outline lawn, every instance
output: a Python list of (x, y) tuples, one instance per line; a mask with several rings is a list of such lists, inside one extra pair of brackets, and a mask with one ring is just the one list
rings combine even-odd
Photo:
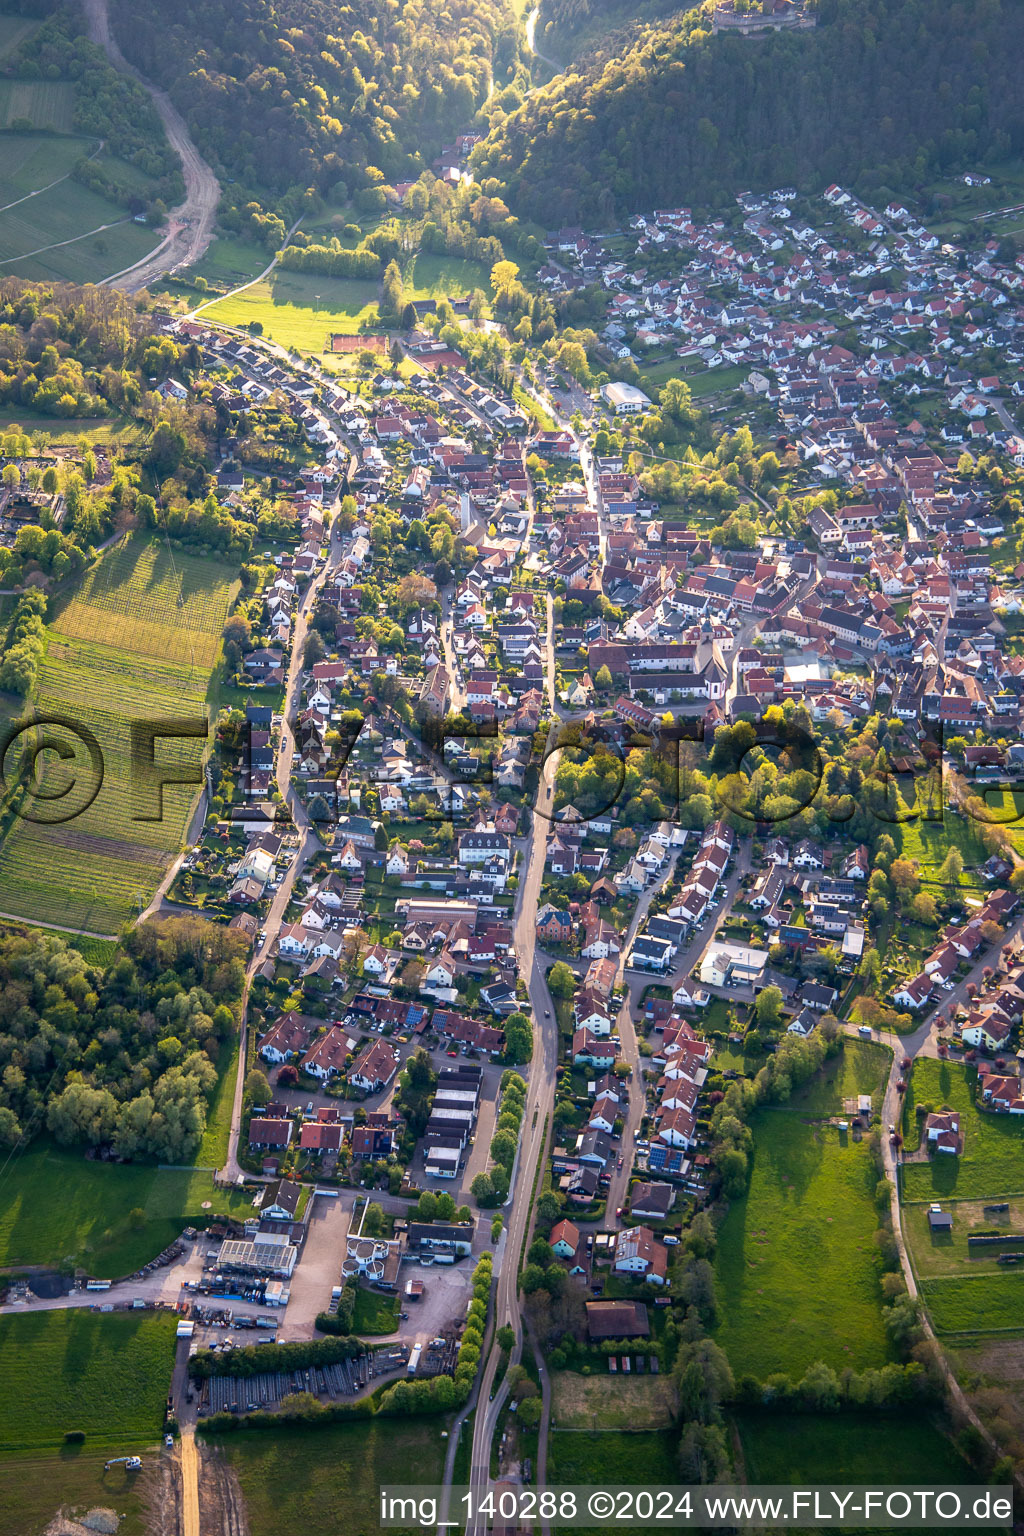
[(466, 296), (476, 287), (486, 294), (490, 292), (489, 273), (482, 262), (447, 255), (419, 252), (414, 256), (410, 271), (405, 275), (406, 295), (414, 299), (437, 298), (444, 296)]
[(322, 277), (278, 269), (267, 279), (252, 285), (236, 296), (215, 302), (201, 311), (208, 320), (239, 327), (259, 321), (267, 338), (286, 347), (308, 353), (322, 354), (330, 332), (358, 333), (377, 305), (378, 283), (368, 279)]
[[(90, 730), (102, 759), (102, 783), (90, 804), (87, 799), (98, 778), (86, 747), (65, 725), (47, 727), (50, 737), (74, 752), (73, 762), (49, 762), (43, 779), (50, 794), (62, 789), (69, 819), (53, 825), (16, 820), (0, 851), (0, 911), (109, 936), (148, 899), (184, 839), (198, 789), (195, 784), (167, 786), (161, 798), (136, 799), (131, 761), (131, 722), (205, 718), (209, 676), (218, 651), (221, 630), (238, 584), (233, 572), (221, 563), (171, 551), (154, 539), (137, 534), (111, 549), (52, 617), (33, 704), (44, 714)], [(161, 739), (155, 745), (156, 765), (194, 774), (200, 771), (205, 741)]]
[(552, 1413), (557, 1424), (564, 1429), (639, 1430), (661, 1429), (673, 1418), (676, 1406), (674, 1387), (667, 1376), (638, 1376), (598, 1375), (587, 1377), (572, 1371), (559, 1371), (552, 1375), (553, 1400)]
[(925, 1163), (904, 1164), (902, 1179), (903, 1201), (933, 1201), (942, 1197), (991, 1201), (1024, 1192), (1024, 1129), (1016, 1118), (976, 1110), (971, 1093), (977, 1070), (967, 1065), (926, 1058), (916, 1059), (906, 1097), (904, 1127), (908, 1150), (918, 1146), (917, 1104), (931, 1104), (936, 1111), (946, 1105), (960, 1113), (965, 1148), (962, 1156), (937, 1155)]
[(834, 1415), (741, 1413), (733, 1416), (743, 1453), (748, 1484), (898, 1483), (912, 1485), (971, 1483), (976, 1477), (949, 1441), (925, 1415), (908, 1411), (896, 1415), (838, 1414)]
[(353, 1331), (358, 1334), (368, 1336), (388, 1335), (397, 1331), (399, 1320), (399, 1300), (397, 1296), (385, 1296), (360, 1285), (357, 1289), (353, 1318)]
[(92, 1507), (115, 1508), (121, 1518), (117, 1536), (148, 1536), (152, 1529), (151, 1506), (156, 1479), (157, 1459), (147, 1457), (141, 1472), (128, 1472), (123, 1465), (104, 1470), (110, 1447), (100, 1451), (72, 1445), (55, 1454), (40, 1453), (0, 1456), (0, 1536), (24, 1536), (43, 1531), (62, 1507), (83, 1514)]
[(57, 1265), (73, 1259), (95, 1277), (116, 1279), (130, 1274), (173, 1242), (183, 1227), (194, 1221), (203, 1224), (214, 1214), (251, 1214), (251, 1196), (239, 1190), (215, 1189), (212, 1172), (200, 1170), (161, 1170), (151, 1164), (102, 1164), (40, 1140), (15, 1156), (0, 1173), (0, 1266)]
[(5, 1448), (20, 1449), (61, 1444), (66, 1430), (78, 1429), (108, 1445), (152, 1440), (160, 1432), (173, 1364), (176, 1319), (172, 1315), (117, 1313), (106, 1315), (78, 1308), (0, 1317), (0, 1377), (6, 1385), (0, 1400), (0, 1442)]
[(0, 129), (7, 129), (18, 119), (26, 120), (37, 130), (69, 135), (73, 126), (75, 88), (71, 82), (11, 79), (0, 81)]
[(984, 1273), (971, 1277), (946, 1277), (927, 1279), (922, 1283), (922, 1290), (934, 1328), (939, 1333), (990, 1333), (1007, 1330), (1019, 1333), (1024, 1325), (1024, 1273), (1009, 1269)]
[(877, 1177), (868, 1146), (844, 1136), (833, 1126), (808, 1124), (800, 1115), (782, 1108), (759, 1111), (751, 1120), (755, 1146), (751, 1183), (747, 1195), (732, 1204), (719, 1233), (717, 1269), (720, 1322), (717, 1337), (737, 1371), (748, 1371), (762, 1378), (778, 1370), (796, 1377), (820, 1358), (837, 1369), (879, 1367), (890, 1358), (881, 1316), (877, 1260), (873, 1237), (877, 1224), (873, 1199)]
[(247, 1508), (249, 1536), (282, 1536), (286, 1532), (315, 1532), (317, 1536), (347, 1536), (379, 1529), (380, 1487), (392, 1484), (437, 1486), (441, 1481), (447, 1440), (440, 1438), (449, 1421), (440, 1418), (371, 1420), (327, 1428), (281, 1429), (272, 1434), (243, 1432), (226, 1439), (219, 1447), (239, 1481)]

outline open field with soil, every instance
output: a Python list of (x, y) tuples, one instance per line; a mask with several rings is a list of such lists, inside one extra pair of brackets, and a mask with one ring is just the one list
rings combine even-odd
[(219, 301), (202, 311), (205, 319), (243, 328), (255, 321), (261, 324), (266, 338), (283, 346), (308, 353), (322, 354), (330, 332), (357, 333), (378, 301), (378, 284), (371, 280), (334, 278), (278, 269), (267, 279), (253, 285), (234, 297)]
[(35, 1536), (47, 1526), (61, 1507), (81, 1514), (92, 1508), (112, 1508), (122, 1517), (117, 1536), (146, 1536), (151, 1529), (148, 1511), (153, 1490), (160, 1480), (157, 1456), (145, 1457), (142, 1472), (127, 1472), (123, 1465), (104, 1471), (104, 1463), (111, 1451), (71, 1445), (57, 1454), (35, 1453), (0, 1456), (0, 1536)]
[(760, 1110), (751, 1120), (755, 1146), (751, 1184), (746, 1196), (732, 1204), (719, 1233), (717, 1272), (721, 1321), (716, 1336), (737, 1371), (748, 1371), (762, 1378), (780, 1370), (798, 1378), (812, 1362), (822, 1358), (836, 1369), (879, 1367), (890, 1357), (881, 1315), (877, 1260), (873, 1237), (877, 1224), (873, 1198), (877, 1175), (868, 1145), (843, 1135), (832, 1125), (808, 1123), (801, 1114), (783, 1108)]
[(161, 1432), (164, 1405), (173, 1368), (175, 1319), (172, 1315), (116, 1313), (106, 1315), (79, 1309), (0, 1317), (0, 1374), (6, 1386), (0, 1402), (0, 1445), (13, 1449), (60, 1445), (67, 1430), (83, 1430), (89, 1439), (126, 1444), (151, 1441)]
[(222, 1441), (219, 1448), (240, 1482), (246, 1505), (250, 1536), (281, 1536), (285, 1532), (315, 1532), (317, 1536), (350, 1536), (379, 1528), (379, 1488), (389, 1482), (435, 1485), (440, 1483), (447, 1440), (440, 1438), (449, 1421), (441, 1417), (418, 1419), (386, 1419), (325, 1428), (283, 1429), (274, 1433), (240, 1433)]
[(561, 1371), (552, 1374), (553, 1401), (552, 1416), (562, 1429), (614, 1430), (659, 1430), (672, 1418), (676, 1405), (674, 1388), (667, 1377), (603, 1375), (585, 1377), (575, 1372)]
[(905, 1164), (902, 1174), (903, 1202), (939, 1200), (944, 1197), (985, 1201), (996, 1200), (1024, 1192), (1024, 1129), (1016, 1118), (977, 1110), (973, 1102), (972, 1091), (976, 1073), (972, 1066), (920, 1057), (915, 1063), (906, 1097), (903, 1126), (908, 1151), (916, 1148), (920, 1137), (916, 1106), (928, 1104), (937, 1111), (945, 1106), (960, 1113), (964, 1147), (963, 1156), (935, 1155), (926, 1163)]
[[(55, 612), (47, 636), (47, 650), (32, 703), (39, 713), (90, 731), (102, 757), (103, 779), (91, 804), (87, 798), (96, 782), (96, 769), (85, 744), (64, 725), (45, 728), (74, 752), (74, 770), (65, 761), (47, 766), (44, 783), (51, 794), (74, 778), (65, 811), (78, 813), (56, 826), (16, 820), (0, 850), (0, 911), (109, 935), (148, 898), (185, 836), (197, 792), (195, 784), (172, 785), (143, 799), (136, 793), (131, 763), (131, 722), (203, 718), (210, 673), (220, 641), (220, 633), (237, 585), (226, 566), (180, 553), (173, 555), (155, 540), (137, 534), (110, 550), (86, 576), (75, 594)], [(195, 776), (201, 767), (205, 742), (157, 740), (154, 759), (159, 766)]]
[(135, 1271), (174, 1241), (184, 1226), (197, 1222), (204, 1225), (215, 1214), (251, 1214), (251, 1195), (234, 1189), (215, 1189), (212, 1170), (162, 1170), (151, 1164), (103, 1164), (41, 1140), (11, 1159), (0, 1177), (0, 1267), (13, 1268), (24, 1265), (56, 1265), (73, 1260), (97, 1278), (119, 1279)]

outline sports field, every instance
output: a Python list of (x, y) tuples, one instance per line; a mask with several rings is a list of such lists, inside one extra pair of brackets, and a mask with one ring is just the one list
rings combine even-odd
[(762, 1109), (750, 1120), (756, 1149), (748, 1195), (732, 1203), (719, 1234), (717, 1272), (720, 1321), (717, 1336), (735, 1370), (763, 1378), (779, 1370), (798, 1378), (809, 1365), (820, 1359), (837, 1369), (879, 1367), (890, 1358), (882, 1320), (874, 1231), (878, 1225), (872, 1199), (877, 1177), (867, 1144), (855, 1142), (829, 1124), (808, 1122), (798, 1110)]
[(173, 1363), (176, 1319), (171, 1315), (98, 1313), (78, 1308), (0, 1317), (0, 1373), (6, 1388), (0, 1399), (0, 1445), (12, 1449), (59, 1445), (68, 1430), (79, 1430), (108, 1444), (152, 1441), (160, 1431)]
[[(53, 615), (33, 703), (39, 715), (68, 723), (47, 727), (47, 738), (73, 752), (73, 767), (55, 760), (47, 764), (43, 790), (50, 795), (66, 792), (62, 810), (69, 818), (55, 826), (17, 819), (0, 850), (0, 912), (112, 936), (131, 912), (146, 903), (184, 839), (197, 793), (196, 785), (165, 786), (159, 821), (156, 795), (139, 800), (131, 765), (131, 723), (198, 719), (206, 714), (206, 694), (222, 627), (238, 584), (226, 565), (176, 552), (146, 535), (136, 535), (115, 546), (85, 578), (77, 592)], [(156, 766), (195, 773), (202, 764), (203, 741), (156, 741)], [(96, 747), (102, 759), (102, 782), (90, 804), (86, 801), (97, 781)], [(92, 755), (72, 727), (90, 731), (95, 745)]]
[(236, 296), (218, 301), (202, 311), (204, 318), (243, 328), (255, 321), (263, 325), (263, 335), (278, 344), (304, 352), (318, 354), (322, 352), (330, 332), (357, 333), (377, 304), (379, 289), (375, 280), (333, 278), (293, 271), (276, 270), (270, 277), (247, 288)]

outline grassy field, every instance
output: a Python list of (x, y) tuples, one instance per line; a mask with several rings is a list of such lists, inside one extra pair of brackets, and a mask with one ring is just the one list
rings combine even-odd
[(13, 1449), (59, 1445), (67, 1429), (79, 1429), (106, 1444), (150, 1441), (160, 1432), (173, 1363), (175, 1323), (173, 1315), (100, 1314), (82, 1308), (0, 1317), (0, 1374), (7, 1388), (0, 1398), (0, 1445)]
[(219, 284), (245, 282), (257, 276), (269, 263), (272, 255), (266, 249), (228, 236), (218, 236), (202, 259), (191, 272), (206, 277), (208, 281)]
[(549, 1481), (567, 1484), (606, 1483), (655, 1487), (679, 1481), (676, 1457), (679, 1431), (666, 1429), (625, 1434), (620, 1431), (585, 1433), (562, 1430), (560, 1425), (550, 1432), (548, 1458)]
[(878, 1044), (847, 1037), (842, 1052), (826, 1062), (822, 1070), (791, 1095), (786, 1107), (810, 1118), (825, 1118), (843, 1113), (846, 1099), (870, 1093), (875, 1112), (881, 1108), (885, 1080), (891, 1063), (891, 1054), (887, 1048)]
[(218, 1081), (208, 1111), (207, 1127), (195, 1159), (199, 1168), (221, 1168), (227, 1159), (238, 1057), (238, 1042), (236, 1037), (230, 1043), (221, 1045), (218, 1066)]
[(281, 1536), (285, 1532), (315, 1531), (316, 1536), (346, 1536), (379, 1529), (379, 1488), (389, 1482), (432, 1485), (440, 1483), (447, 1440), (440, 1438), (447, 1421), (436, 1418), (372, 1420), (320, 1429), (283, 1429), (273, 1434), (237, 1434), (222, 1442), (220, 1449), (238, 1478), (247, 1506), (249, 1536)]
[(330, 332), (357, 333), (377, 302), (379, 285), (371, 280), (322, 277), (291, 271), (276, 270), (269, 278), (253, 285), (234, 297), (221, 300), (202, 311), (207, 319), (242, 328), (255, 321), (261, 323), (265, 337), (286, 347), (308, 353), (322, 353)]
[(236, 1190), (215, 1189), (212, 1172), (200, 1170), (161, 1170), (151, 1164), (103, 1164), (39, 1141), (9, 1162), (0, 1176), (0, 1267), (57, 1264), (73, 1259), (98, 1278), (120, 1278), (134, 1271), (170, 1244), (190, 1221), (204, 1223), (214, 1214), (250, 1214), (252, 1196)]
[(938, 1333), (991, 1333), (1005, 1330), (1020, 1331), (1024, 1325), (1024, 1273), (1011, 1269), (978, 1274), (972, 1277), (946, 1277), (923, 1280), (922, 1289), (933, 1325)]
[(1024, 1200), (1011, 1201), (1009, 1214), (985, 1214), (984, 1201), (952, 1200), (945, 1199), (942, 1206), (953, 1213), (953, 1232), (933, 1233), (928, 1224), (928, 1206), (922, 1203), (903, 1205), (903, 1226), (918, 1277), (974, 1277), (982, 1273), (1005, 1274), (1007, 1270), (996, 1261), (1000, 1249), (969, 1249), (968, 1237), (972, 1232), (1001, 1233), (1015, 1240), (1005, 1246), (1008, 1250), (1024, 1252)]
[(795, 1377), (818, 1358), (837, 1368), (861, 1369), (885, 1364), (889, 1352), (882, 1322), (873, 1234), (877, 1223), (872, 1199), (877, 1177), (867, 1145), (843, 1138), (833, 1126), (807, 1124), (801, 1115), (782, 1109), (762, 1110), (750, 1121), (756, 1147), (748, 1195), (732, 1204), (719, 1233), (717, 1268), (721, 1321), (717, 1334), (735, 1369), (763, 1377), (782, 1369)]
[(924, 1415), (821, 1415), (744, 1413), (733, 1416), (742, 1447), (748, 1483), (762, 1484), (874, 1483), (884, 1472), (896, 1474), (901, 1485), (971, 1483), (976, 1478), (950, 1442)]
[(480, 288), (486, 295), (490, 293), (489, 273), (482, 262), (440, 254), (421, 252), (416, 254), (405, 276), (407, 296), (418, 299), (468, 295), (474, 288)]
[(922, 880), (926, 883), (936, 881), (937, 873), (951, 846), (956, 846), (963, 856), (964, 870), (960, 883), (963, 887), (981, 886), (985, 883), (977, 872), (987, 857), (976, 831), (976, 825), (970, 818), (951, 814), (947, 808), (942, 821), (925, 821), (919, 818), (903, 823), (899, 829), (902, 855), (917, 862)]
[(55, 1455), (42, 1453), (0, 1456), (0, 1536), (34, 1536), (48, 1525), (60, 1508), (82, 1513), (94, 1507), (115, 1508), (121, 1518), (117, 1536), (147, 1536), (151, 1529), (149, 1505), (155, 1480), (156, 1460), (148, 1457), (141, 1472), (127, 1472), (123, 1465), (105, 1471), (104, 1464), (110, 1449), (98, 1451), (75, 1445)]
[(35, 130), (66, 134), (72, 132), (74, 109), (74, 86), (69, 82), (13, 79), (0, 81), (0, 129), (6, 129), (19, 119), (29, 121)]
[[(136, 807), (131, 783), (130, 722), (204, 716), (207, 689), (223, 623), (238, 585), (226, 566), (179, 552), (173, 555), (154, 538), (133, 535), (107, 553), (52, 618), (33, 705), (43, 714), (71, 721), (92, 731), (103, 757), (103, 783), (90, 805), (84, 795), (96, 779), (83, 742), (61, 726), (48, 728), (75, 750), (75, 774), (83, 788), (66, 806), (82, 812), (57, 826), (18, 820), (0, 850), (0, 911), (106, 935), (114, 935), (127, 916), (151, 894), (184, 838), (197, 791), (193, 785), (165, 787), (161, 821), (143, 820), (136, 810), (152, 814), (156, 805)], [(156, 743), (156, 763), (161, 766), (197, 769), (202, 761), (203, 741)], [(72, 771), (63, 763), (48, 767), (47, 787), (67, 785)]]
[(1008, 1116), (978, 1112), (974, 1105), (971, 1092), (976, 1070), (963, 1064), (919, 1058), (915, 1064), (906, 1098), (904, 1125), (908, 1150), (916, 1147), (918, 1139), (917, 1104), (931, 1104), (936, 1110), (945, 1105), (959, 1112), (965, 1148), (962, 1157), (939, 1155), (924, 1163), (905, 1164), (902, 1177), (903, 1201), (931, 1201), (944, 1197), (989, 1201), (1024, 1191), (1024, 1126)]
[(674, 1388), (667, 1377), (600, 1375), (585, 1377), (575, 1372), (561, 1371), (552, 1375), (553, 1400), (552, 1413), (557, 1425), (564, 1429), (617, 1430), (650, 1430), (662, 1428), (674, 1415), (676, 1405)]

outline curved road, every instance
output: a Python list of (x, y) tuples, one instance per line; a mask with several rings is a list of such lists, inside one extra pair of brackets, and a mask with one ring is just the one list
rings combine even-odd
[(156, 249), (140, 261), (103, 280), (103, 285), (116, 286), (130, 293), (138, 292), (150, 282), (183, 266), (191, 266), (204, 255), (212, 240), (220, 194), (219, 183), (193, 142), (185, 122), (165, 92), (156, 88), (126, 60), (110, 30), (107, 0), (82, 0), (90, 40), (102, 48), (113, 66), (134, 79), (148, 92), (161, 119), (169, 142), (180, 159), (186, 187), (185, 201), (169, 215), (167, 230)]

